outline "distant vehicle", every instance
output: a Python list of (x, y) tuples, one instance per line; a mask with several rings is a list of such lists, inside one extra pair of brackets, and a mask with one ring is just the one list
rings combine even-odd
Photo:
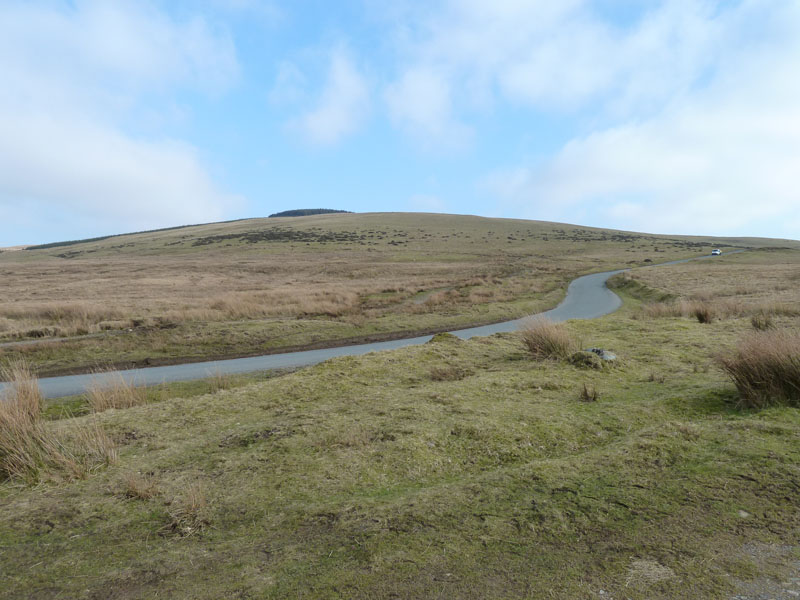
[(719, 249), (713, 249), (711, 253), (712, 256), (721, 255), (721, 250)]

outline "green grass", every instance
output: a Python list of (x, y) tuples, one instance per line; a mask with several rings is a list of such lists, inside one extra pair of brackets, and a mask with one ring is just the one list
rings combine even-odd
[[(83, 481), (27, 489), (12, 481), (0, 484), (0, 596), (10, 598), (62, 596), (78, 598), (107, 597), (110, 589), (119, 597), (219, 598), (517, 598), (731, 598), (739, 581), (788, 576), (800, 529), (796, 498), (800, 483), (800, 411), (791, 408), (739, 411), (735, 387), (714, 364), (713, 355), (752, 327), (745, 317), (702, 325), (688, 318), (632, 319), (638, 301), (628, 297), (623, 312), (594, 321), (568, 323), (570, 334), (584, 344), (615, 351), (620, 361), (606, 370), (583, 369), (559, 360), (534, 361), (515, 333), (464, 341), (441, 336), (434, 343), (387, 353), (337, 359), (281, 377), (190, 397), (176, 387), (161, 402), (95, 416), (119, 445), (119, 462)], [(131, 494), (130, 473), (138, 473), (157, 493)], [(749, 550), (795, 548), (767, 561)], [(596, 403), (579, 401), (584, 383), (600, 392)], [(82, 417), (52, 424), (64, 428), (81, 425)], [(460, 375), (439, 378), (432, 370)]]

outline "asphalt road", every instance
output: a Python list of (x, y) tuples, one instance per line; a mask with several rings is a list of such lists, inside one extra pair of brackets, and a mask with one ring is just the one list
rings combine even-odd
[[(412, 338), (331, 348), (243, 358), (192, 363), (90, 374), (83, 374), (39, 379), (40, 388), (45, 398), (56, 398), (84, 393), (92, 385), (110, 383), (120, 376), (126, 381), (138, 386), (148, 386), (171, 382), (197, 380), (217, 375), (236, 374), (313, 365), (338, 356), (359, 355), (426, 343), (433, 336), (428, 335)], [(607, 280), (614, 275), (630, 269), (623, 269), (581, 276), (571, 282), (564, 300), (555, 308), (539, 314), (555, 322), (559, 322), (571, 319), (592, 319), (614, 312), (622, 305), (621, 299), (605, 285)], [(516, 331), (524, 321), (530, 317), (495, 324), (449, 332), (463, 339), (503, 332)], [(669, 262), (651, 266), (662, 266), (712, 257), (708, 255), (695, 258)], [(7, 384), (0, 382), (0, 393), (6, 388)], [(729, 255), (743, 250), (725, 253)]]

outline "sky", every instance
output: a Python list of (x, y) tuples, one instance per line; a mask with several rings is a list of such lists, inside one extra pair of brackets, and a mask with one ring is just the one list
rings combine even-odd
[(345, 0), (0, 0), (0, 246), (49, 242), (180, 225), (260, 216), (295, 208), (331, 208), (359, 212), (418, 211), (543, 220), (655, 233), (800, 238), (800, 2), (779, 0)]

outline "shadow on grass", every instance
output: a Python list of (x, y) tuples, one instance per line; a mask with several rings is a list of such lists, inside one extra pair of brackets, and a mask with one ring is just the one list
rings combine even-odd
[(739, 394), (733, 386), (726, 386), (722, 388), (701, 390), (695, 395), (671, 398), (667, 400), (668, 406), (683, 417), (700, 417), (717, 415), (738, 416), (744, 416), (755, 412), (747, 409), (739, 408)]

